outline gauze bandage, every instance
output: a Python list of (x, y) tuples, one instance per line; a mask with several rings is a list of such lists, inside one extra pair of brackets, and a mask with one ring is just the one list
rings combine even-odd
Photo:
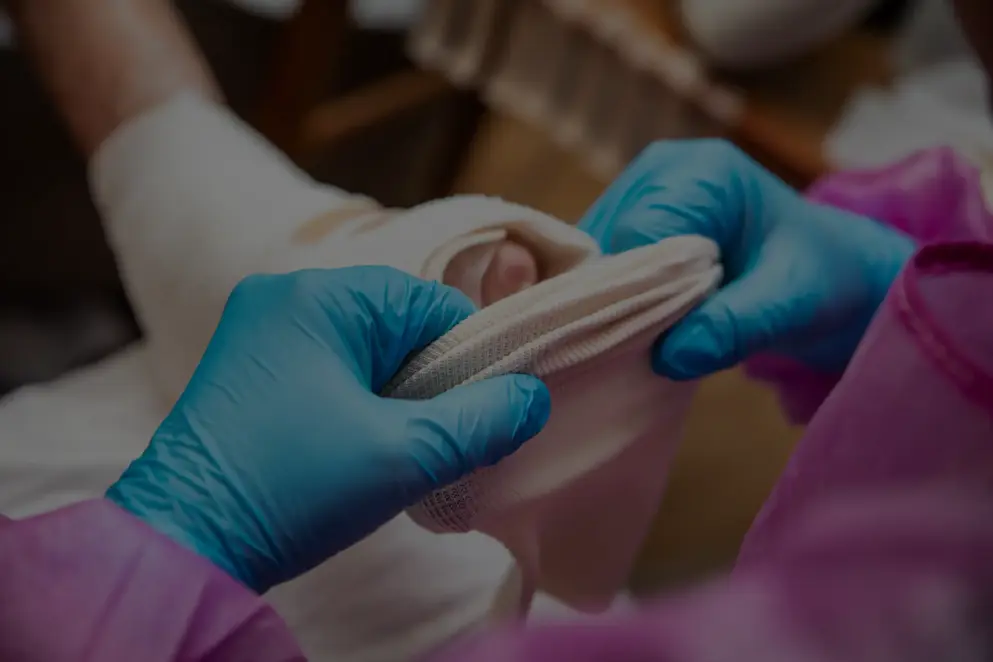
[(91, 178), (95, 199), (107, 226), (127, 290), (151, 349), (156, 386), (171, 403), (181, 394), (208, 344), (232, 288), (248, 274), (363, 265), (387, 265), (426, 279), (445, 281), (447, 267), (468, 249), (512, 238), (526, 247), (537, 259), (541, 278), (555, 276), (600, 253), (594, 241), (583, 233), (531, 208), (484, 196), (458, 196), (421, 205), (409, 210), (383, 209), (373, 201), (318, 184), (227, 111), (188, 94), (133, 121), (113, 134), (92, 160)]
[(427, 399), (460, 385), (507, 373), (528, 373), (544, 378), (552, 394), (552, 415), (544, 431), (512, 456), (433, 494), (408, 512), (415, 521), (435, 532), (481, 531), (503, 542), (518, 562), (495, 606), (499, 616), (524, 614), (535, 591), (540, 589), (584, 611), (605, 609), (623, 585), (661, 499), (667, 467), (676, 448), (692, 386), (664, 380), (651, 371), (649, 353), (655, 339), (712, 291), (721, 278), (717, 246), (705, 238), (689, 236), (675, 238), (615, 256), (600, 258), (497, 303), (472, 316), (414, 358), (385, 390), (384, 395), (412, 399)]
[[(409, 210), (354, 210), (351, 218), (343, 219), (338, 211), (330, 222), (319, 216), (296, 234), (297, 245), (290, 258), (296, 263), (340, 267), (358, 265), (382, 265), (394, 267), (427, 280), (447, 282), (449, 269), (467, 250), (511, 240), (527, 248), (537, 261), (540, 278), (545, 279), (567, 272), (583, 262), (600, 255), (596, 243), (586, 234), (534, 209), (495, 198), (475, 195), (464, 195), (427, 203)], [(480, 299), (478, 288), (487, 264), (482, 261), (467, 266), (459, 280), (476, 284), (465, 292), (478, 303)], [(275, 264), (276, 270), (282, 270), (283, 265)]]

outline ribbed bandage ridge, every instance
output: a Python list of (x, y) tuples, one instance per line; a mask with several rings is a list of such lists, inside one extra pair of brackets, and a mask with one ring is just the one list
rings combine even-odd
[[(682, 236), (617, 255), (600, 258), (477, 312), (413, 358), (382, 392), (386, 396), (407, 399), (429, 399), (457, 386), (504, 374), (521, 373), (548, 378), (601, 356), (650, 331), (659, 333), (677, 321), (704, 298), (720, 280), (717, 246), (711, 241), (697, 236)], [(501, 470), (499, 465), (481, 470), (451, 486), (437, 491), (409, 511), (414, 520), (435, 530), (470, 531), (475, 513), (530, 497), (515, 492), (513, 485), (501, 485), (498, 491), (490, 489), (490, 479)]]

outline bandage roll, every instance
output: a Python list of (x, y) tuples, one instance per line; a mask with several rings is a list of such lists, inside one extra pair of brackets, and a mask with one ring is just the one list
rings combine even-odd
[(384, 390), (384, 395), (408, 399), (428, 399), (457, 386), (504, 374), (525, 373), (544, 378), (552, 394), (552, 414), (544, 431), (513, 455), (429, 496), (408, 511), (416, 523), (441, 534), (479, 530), (503, 542), (519, 562), (519, 576), (509, 578), (521, 588), (515, 602), (524, 609), (533, 590), (541, 589), (581, 610), (595, 611), (606, 606), (621, 587), (660, 502), (667, 466), (677, 445), (692, 386), (671, 382), (651, 373), (650, 349), (657, 337), (706, 297), (722, 278), (716, 244), (702, 237), (684, 236), (617, 255), (597, 259), (479, 311), (415, 357)]

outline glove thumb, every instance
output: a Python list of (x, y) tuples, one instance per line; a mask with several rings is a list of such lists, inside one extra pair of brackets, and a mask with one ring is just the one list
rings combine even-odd
[(734, 366), (756, 353), (784, 343), (813, 320), (825, 297), (822, 287), (815, 281), (804, 277), (801, 271), (780, 262), (773, 261), (764, 263), (724, 287), (687, 316), (667, 334), (661, 338), (653, 355), (653, 367), (657, 373), (675, 380), (696, 379)]
[(538, 378), (522, 375), (508, 375), (485, 380), (456, 388), (425, 402), (417, 403), (420, 432), (416, 436), (421, 447), (415, 451), (415, 457), (426, 480), (425, 493), (453, 482), (476, 469), (491, 465), (515, 451), (542, 430), (549, 417), (551, 401), (547, 388)]

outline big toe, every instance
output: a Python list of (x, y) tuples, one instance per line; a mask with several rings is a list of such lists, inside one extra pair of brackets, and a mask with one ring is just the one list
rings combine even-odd
[(536, 258), (531, 251), (524, 246), (509, 240), (499, 244), (483, 277), (482, 297), (484, 305), (488, 305), (535, 285), (539, 279), (539, 270)]
[(502, 241), (497, 243), (473, 247), (456, 256), (446, 270), (444, 278), (445, 283), (458, 289), (468, 296), (480, 307), (491, 304), (538, 283), (539, 271), (537, 260), (529, 249), (515, 242), (509, 241)]

